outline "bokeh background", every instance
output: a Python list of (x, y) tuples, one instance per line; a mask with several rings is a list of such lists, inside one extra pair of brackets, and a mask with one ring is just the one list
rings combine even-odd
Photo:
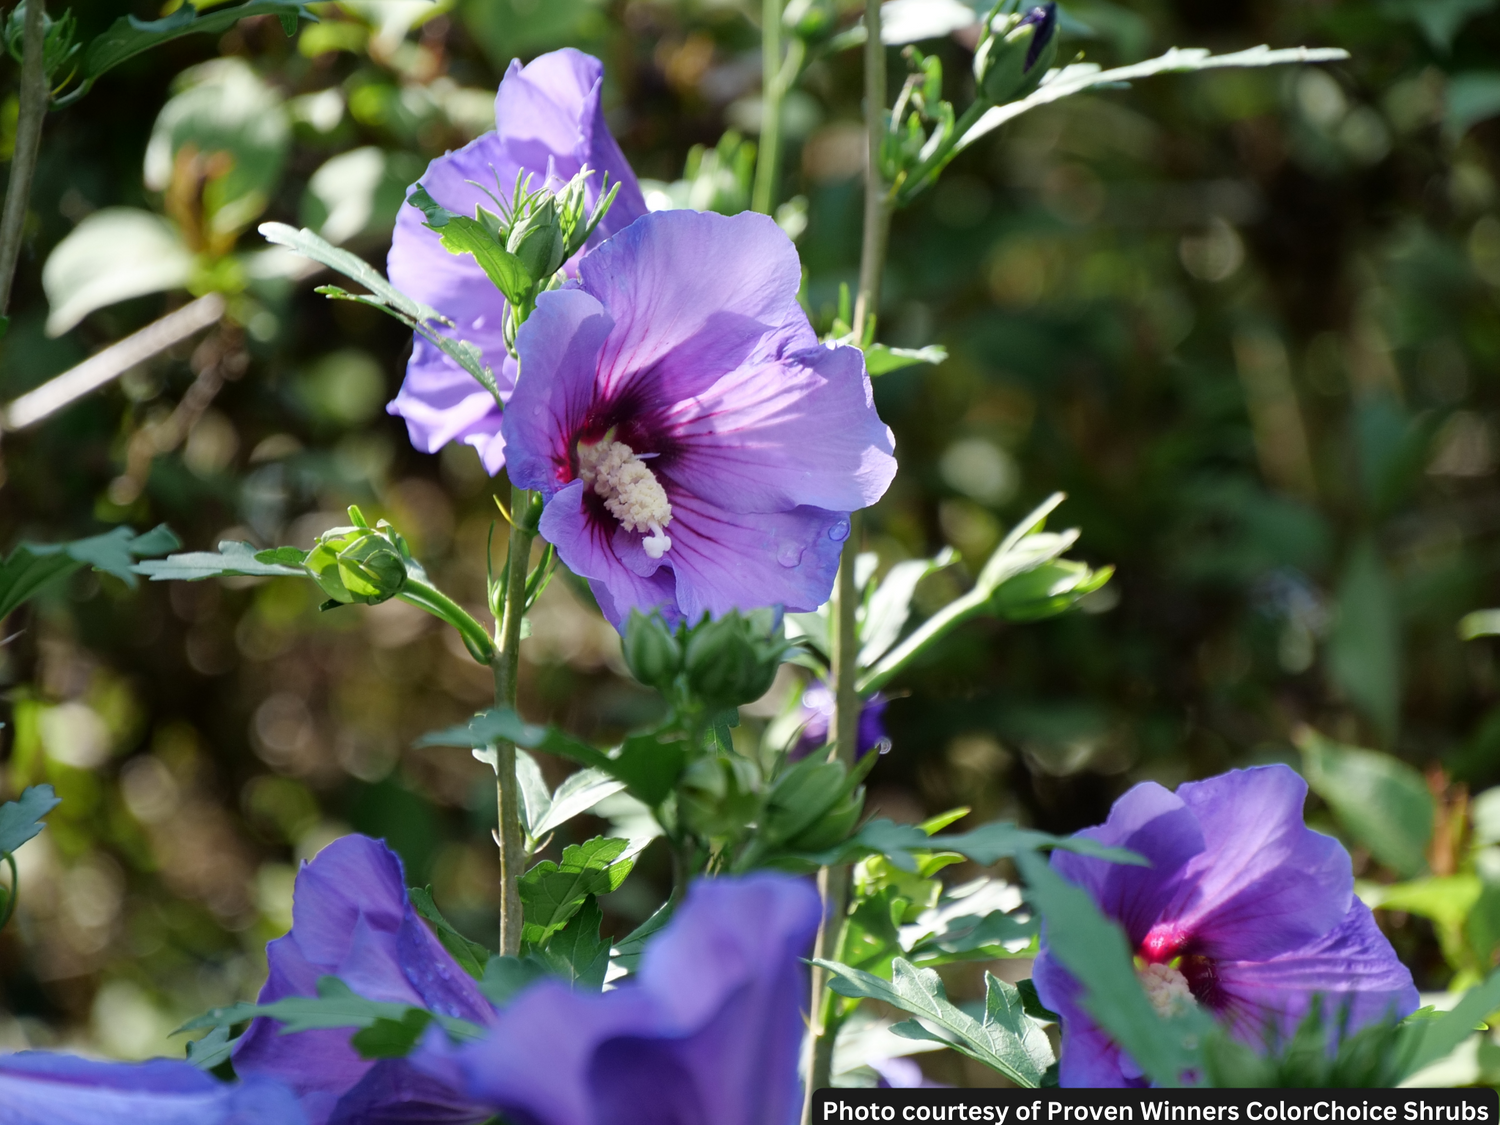
[[(1083, 531), (1075, 556), (1119, 570), (1078, 612), (1033, 625), (971, 623), (898, 687), (887, 715), (893, 748), (871, 775), (871, 806), (905, 821), (958, 805), (1063, 832), (1096, 822), (1135, 780), (1175, 783), (1261, 760), (1295, 763), (1300, 728), (1399, 758), (1429, 800), (1426, 862), (1402, 871), (1363, 848), (1361, 832), (1314, 802), (1314, 822), (1351, 840), (1363, 879), (1419, 881), (1382, 919), (1426, 990), (1493, 963), (1486, 820), (1468, 799), (1500, 781), (1500, 679), (1494, 639), (1460, 640), (1459, 619), (1500, 601), (1500, 378), (1500, 5), (1490, 0), (1082, 0), (1069, 4), (1062, 56), (1133, 62), (1172, 46), (1341, 45), (1353, 60), (1315, 69), (1170, 76), (1038, 110), (976, 144), (895, 224), (879, 336), (895, 346), (946, 345), (947, 362), (881, 376), (875, 399), (897, 436), (900, 476), (865, 525), (883, 566), (953, 546), (976, 568), (1011, 523), (1056, 489), (1069, 494), (1058, 521)], [(760, 115), (759, 4), (713, 0), (344, 0), (289, 39), (273, 16), (164, 46), (108, 74), (80, 104), (49, 116), (9, 332), (0, 343), (0, 400), (8, 401), (205, 291), (228, 295), (229, 318), (0, 446), (0, 545), (166, 522), (195, 550), (228, 538), (305, 546), (354, 503), (397, 524), (442, 587), (479, 611), (496, 490), (467, 446), (419, 454), (383, 407), (399, 386), (409, 342), (399, 325), (362, 306), (326, 301), (253, 231), (262, 218), (305, 224), (381, 264), (402, 192), (430, 159), (492, 127), (494, 89), (511, 58), (574, 45), (604, 59), (609, 122), (658, 201), (743, 210)], [(183, 1051), (170, 1030), (206, 1007), (253, 994), (264, 974), (263, 943), (288, 928), (294, 864), (345, 830), (383, 834), (464, 930), (486, 938), (496, 909), (491, 773), (458, 750), (411, 748), (415, 737), (485, 705), (491, 680), (433, 620), (399, 602), (320, 613), (310, 583), (244, 580), (136, 587), (84, 572), (5, 623), (0, 800), (45, 779), (65, 798), (42, 837), (21, 851), (21, 912), (0, 938), (0, 1048), (65, 1044), (127, 1058)], [(862, 164), (858, 51), (821, 57), (786, 103), (782, 201), (796, 197), (809, 312), (825, 330), (857, 268)], [(603, 741), (655, 714), (656, 698), (628, 679), (610, 626), (557, 581), (537, 610), (521, 676), (522, 711)], [(666, 860), (652, 853), (608, 906), (618, 933), (654, 907)], [(947, 97), (967, 105), (970, 32), (920, 44), (945, 62)], [(74, 0), (84, 39), (127, 9), (144, 19), (170, 11), (151, 1)], [(16, 67), (6, 61), (0, 103), (0, 161), (14, 145)], [(926, 580), (917, 608), (938, 607), (966, 582), (963, 565)], [(749, 719), (768, 719), (796, 686), (789, 673)]]

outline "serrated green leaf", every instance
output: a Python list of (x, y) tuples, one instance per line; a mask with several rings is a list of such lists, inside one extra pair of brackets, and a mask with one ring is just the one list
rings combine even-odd
[(524, 910), (523, 942), (534, 948), (542, 948), (557, 931), (561, 930), (589, 897), (618, 889), (634, 865), (635, 853), (627, 839), (596, 837), (583, 843), (566, 847), (560, 863), (542, 861), (520, 877), (519, 888)]
[(201, 1070), (210, 1071), (228, 1061), (236, 1040), (230, 1038), (229, 1027), (215, 1027), (206, 1035), (187, 1044), (186, 1053), (188, 1061)]
[(278, 576), (307, 577), (307, 571), (300, 566), (261, 561), (258, 556), (270, 552), (259, 552), (251, 543), (236, 541), (220, 542), (218, 552), (187, 552), (169, 556), (165, 559), (144, 561), (135, 565), (134, 572), (146, 576), (152, 581), (192, 581), (221, 576), (244, 576), (267, 577)]
[(440, 942), (468, 974), (477, 980), (483, 978), (486, 965), (493, 953), (484, 946), (468, 939), (453, 927), (436, 907), (429, 886), (424, 888), (409, 887), (409, 896), (416, 912), (429, 923)]
[(265, 564), (298, 567), (302, 566), (309, 552), (290, 546), (281, 546), (257, 552), (254, 557), (257, 561)]
[(0, 854), (13, 853), (22, 845), (40, 833), (45, 827), (41, 819), (61, 803), (52, 786), (47, 783), (26, 788), (18, 800), (0, 804)]
[(140, 536), (125, 526), (100, 535), (58, 544), (19, 543), (0, 567), (0, 617), (4, 617), (46, 587), (69, 576), (86, 565), (120, 578), (132, 587), (135, 583), (133, 568), (136, 560), (181, 546), (179, 540), (164, 524)]
[(406, 202), (420, 210), (427, 216), (427, 227), (438, 234), (442, 246), (454, 255), (471, 255), (498, 290), (514, 305), (522, 303), (536, 287), (524, 263), (501, 244), (494, 233), (477, 219), (449, 211), (438, 204), (419, 184)]
[[(282, 1035), (301, 1031), (340, 1028), (368, 1028), (378, 1020), (402, 1021), (413, 1007), (404, 1004), (371, 1000), (354, 993), (347, 984), (336, 976), (326, 975), (318, 979), (316, 997), (289, 997), (264, 1005), (243, 1002), (211, 1011), (183, 1025), (174, 1034), (204, 1028), (229, 1027), (259, 1017), (271, 1019), (283, 1024)], [(460, 1038), (477, 1038), (483, 1033), (481, 1028), (465, 1020), (434, 1013), (429, 1014), (450, 1033)]]
[(540, 837), (593, 808), (601, 801), (625, 789), (626, 783), (600, 769), (585, 769), (566, 778), (551, 796), (549, 805), (539, 821), (531, 830), (533, 837)]
[(482, 750), (502, 740), (508, 740), (521, 747), (553, 753), (584, 765), (608, 770), (610, 760), (603, 751), (565, 734), (554, 727), (528, 724), (511, 708), (498, 708), (480, 712), (465, 724), (430, 732), (417, 740), (414, 746), (451, 746)]
[(901, 958), (893, 959), (891, 981), (840, 963), (816, 958), (814, 962), (831, 972), (830, 988), (841, 995), (883, 1001), (937, 1027), (942, 1034), (935, 1034), (926, 1026), (908, 1021), (891, 1029), (899, 1036), (937, 1040), (988, 1066), (1024, 1088), (1037, 1088), (1053, 1057), (1046, 1033), (1025, 1015), (1017, 988), (986, 973), (986, 1011), (982, 1023), (948, 1001), (940, 976), (932, 969), (920, 969)]
[(593, 991), (602, 990), (610, 959), (611, 942), (599, 935), (603, 917), (595, 896), (590, 895), (567, 924), (551, 938), (545, 949), (537, 955), (546, 963), (552, 973), (578, 988)]
[(612, 961), (629, 973), (635, 973), (641, 957), (651, 938), (671, 920), (677, 904), (670, 898), (648, 918), (614, 946), (612, 953)]

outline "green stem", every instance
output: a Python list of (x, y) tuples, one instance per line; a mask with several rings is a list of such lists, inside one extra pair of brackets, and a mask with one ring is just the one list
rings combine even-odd
[(459, 605), (436, 588), (409, 578), (398, 595), (399, 599), (418, 607), (448, 623), (458, 630), (469, 652), (480, 664), (491, 665), (495, 655), (494, 645), (484, 627)]
[(957, 121), (945, 141), (919, 165), (906, 174), (894, 190), (894, 205), (898, 207), (906, 205), (935, 180), (940, 172), (959, 153), (958, 143), (967, 132), (994, 103), (983, 97), (978, 97)]
[[(531, 508), (531, 493), (512, 485), (511, 508), (512, 518), (502, 617), (499, 623), (498, 652), (493, 664), (496, 707), (514, 709), (517, 699), (521, 626), (524, 618), (529, 561), (535, 531), (524, 522)], [(515, 956), (521, 951), (522, 909), (519, 893), (519, 881), (525, 861), (523, 834), (521, 830), (515, 765), (516, 748), (514, 743), (502, 739), (496, 746), (498, 824), (495, 836), (499, 849), (501, 873), (500, 954)]]
[(858, 681), (857, 688), (861, 693), (872, 693), (881, 689), (899, 674), (925, 648), (935, 640), (981, 612), (989, 599), (990, 594), (976, 589), (956, 599), (926, 621), (904, 641), (882, 659)]
[(14, 276), (22, 246), (31, 185), (38, 155), (43, 122), (49, 101), (44, 64), (45, 40), (45, 0), (27, 0), (23, 28), (23, 55), (15, 146), (3, 210), (0, 214), (0, 317), (8, 310)]
[(785, 88), (782, 76), (782, 0), (763, 0), (762, 23), (763, 85), (761, 131), (752, 201), (753, 210), (765, 214), (771, 214), (775, 205), (775, 195), (780, 148), (781, 106)]
[[(886, 85), (885, 48), (881, 39), (880, 0), (866, 0), (864, 17), (867, 34), (865, 49), (865, 111), (869, 143), (859, 289), (854, 312), (856, 340), (872, 339), (891, 219), (890, 193), (882, 178), (880, 156), (884, 138)], [(857, 688), (858, 639), (856, 625), (857, 594), (853, 571), (860, 544), (860, 513), (850, 516), (850, 533), (843, 550), (835, 594), (832, 656), (835, 702), (833, 757), (849, 768), (854, 765), (861, 700)], [(831, 1084), (832, 1062), (839, 1024), (827, 984), (827, 972), (814, 966), (811, 974), (810, 1021), (802, 1122), (812, 1125), (814, 1092)], [(818, 878), (823, 911), (815, 943), (815, 957), (834, 960), (841, 946), (847, 917), (851, 873), (847, 865), (821, 868)]]

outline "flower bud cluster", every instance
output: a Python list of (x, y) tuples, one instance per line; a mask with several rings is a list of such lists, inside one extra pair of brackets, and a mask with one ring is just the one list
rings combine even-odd
[(991, 20), (988, 33), (977, 49), (974, 59), (974, 73), (978, 87), (984, 97), (993, 103), (1000, 104), (1024, 98), (1037, 88), (1055, 60), (1057, 53), (1057, 4), (1050, 2), (1025, 13)]
[(351, 507), (350, 514), (356, 525), (335, 528), (323, 533), (302, 563), (328, 598), (339, 604), (378, 604), (396, 596), (407, 584), (409, 569), (414, 564), (407, 542), (386, 520), (380, 520), (373, 529), (365, 523), (359, 509)]
[(759, 610), (745, 616), (733, 611), (717, 619), (706, 619), (690, 629), (684, 622), (670, 627), (659, 614), (632, 613), (625, 630), (623, 644), (624, 658), (633, 675), (641, 682), (656, 689), (686, 710), (720, 711), (756, 700), (768, 690), (789, 647), (772, 610)]

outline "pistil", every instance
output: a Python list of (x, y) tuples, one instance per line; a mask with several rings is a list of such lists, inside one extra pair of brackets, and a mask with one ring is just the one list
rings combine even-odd
[(665, 490), (645, 462), (627, 445), (607, 437), (595, 443), (580, 442), (578, 446), (579, 476), (604, 500), (605, 508), (617, 519), (626, 531), (649, 533), (641, 542), (649, 558), (660, 559), (671, 546), (671, 538), (664, 532), (672, 517), (672, 509)]

